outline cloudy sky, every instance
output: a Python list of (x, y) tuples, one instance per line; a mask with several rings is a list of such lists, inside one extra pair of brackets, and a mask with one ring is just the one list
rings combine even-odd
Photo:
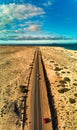
[(77, 37), (77, 0), (0, 0), (0, 39), (14, 39), (25, 36), (53, 36), (55, 35), (60, 36), (73, 37), (73, 38)]

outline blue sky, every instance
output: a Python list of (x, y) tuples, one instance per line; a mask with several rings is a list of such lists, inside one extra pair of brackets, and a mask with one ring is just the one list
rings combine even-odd
[(0, 39), (6, 39), (4, 38), (10, 39), (10, 38), (14, 39), (27, 36), (63, 36), (77, 38), (77, 0), (0, 0)]

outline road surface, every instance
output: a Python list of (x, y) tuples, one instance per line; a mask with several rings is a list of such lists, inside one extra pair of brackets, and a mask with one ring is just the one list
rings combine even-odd
[(33, 92), (32, 98), (33, 96), (32, 103), (32, 130), (43, 130), (42, 121), (42, 110), (41, 99), (40, 84), (40, 73), (39, 68), (40, 70), (39, 66), (40, 62), (39, 63), (40, 59), (39, 61), (40, 57), (40, 53), (38, 48), (35, 55), (35, 66), (34, 73), (33, 86), (33, 90), (32, 94)]

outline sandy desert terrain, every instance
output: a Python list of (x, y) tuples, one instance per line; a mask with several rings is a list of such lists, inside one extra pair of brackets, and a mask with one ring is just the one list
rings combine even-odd
[(58, 125), (58, 129), (61, 130), (77, 130), (77, 51), (68, 50), (58, 47), (41, 47), (42, 54), (43, 58), (47, 73), (51, 86), (52, 96), (53, 94), (55, 105), (55, 107), (57, 111)]
[(20, 47), (4, 46), (0, 46), (0, 130), (19, 130), (21, 125), (20, 118), (21, 118), (19, 113), (15, 111), (15, 107), (20, 108), (21, 106), (22, 94), (19, 86), (26, 84), (27, 84), (28, 80), (29, 72), (30, 69), (29, 68), (33, 58), (35, 49), (34, 47)]
[[(58, 47), (40, 47), (42, 54), (43, 59), (45, 66), (47, 72), (48, 78), (50, 82), (51, 91), (53, 96), (55, 108), (57, 112), (58, 128), (58, 130), (77, 130), (77, 51), (68, 50)], [(23, 86), (27, 84), (29, 76), (30, 68), (34, 55), (35, 49), (35, 47), (28, 47), (4, 46), (0, 46), (0, 130), (22, 130), (20, 129), (21, 125), (21, 116), (20, 114), (21, 102), (23, 95), (20, 88), (21, 84)], [(16, 113), (15, 108), (16, 106), (18, 110)], [(30, 98), (29, 96), (28, 101)]]

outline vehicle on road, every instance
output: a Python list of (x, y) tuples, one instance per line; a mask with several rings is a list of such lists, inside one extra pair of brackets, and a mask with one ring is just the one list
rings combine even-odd
[(45, 117), (43, 120), (44, 124), (46, 124), (47, 123), (47, 119)]
[(41, 78), (40, 74), (37, 74), (37, 79), (41, 79)]

